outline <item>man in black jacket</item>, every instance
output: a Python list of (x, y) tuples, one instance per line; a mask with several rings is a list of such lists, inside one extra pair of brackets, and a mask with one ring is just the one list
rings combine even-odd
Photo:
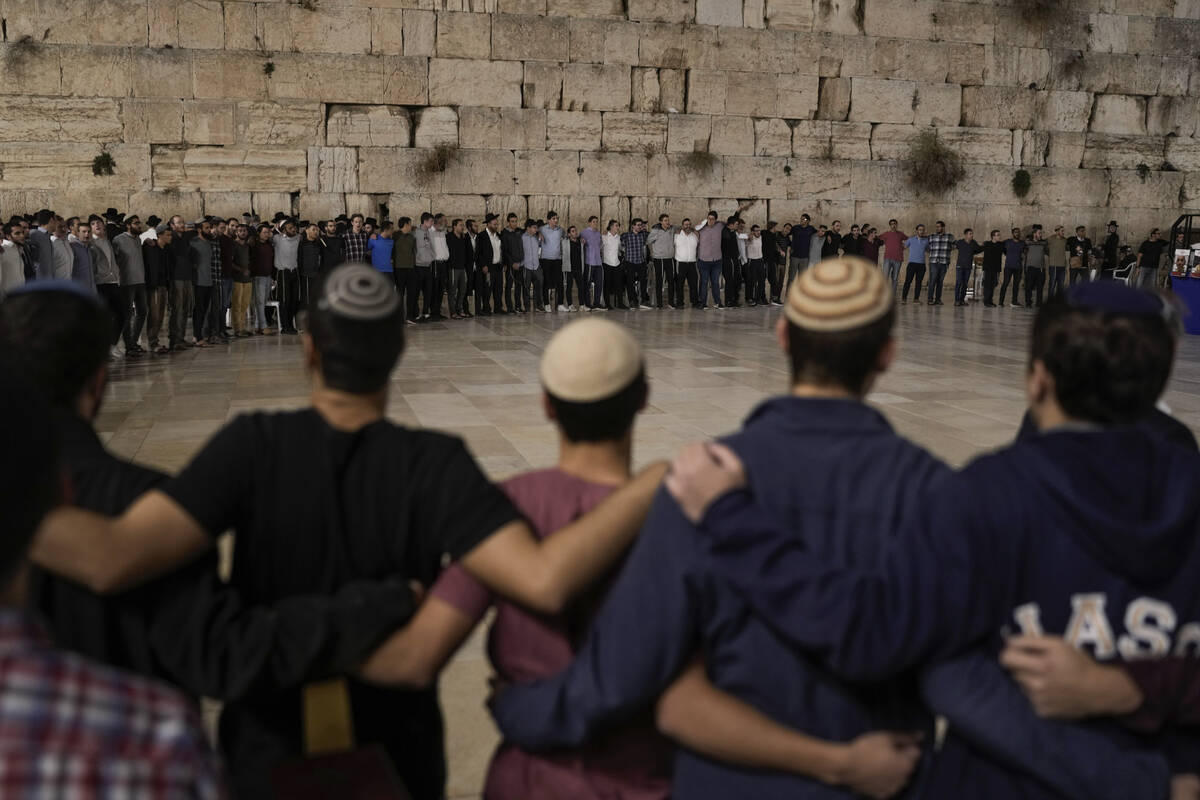
[(1081, 225), (1075, 229), (1075, 235), (1067, 240), (1067, 252), (1069, 268), (1069, 283), (1072, 285), (1081, 280), (1085, 280), (1091, 258), (1092, 242), (1086, 235), (1086, 227)]
[[(500, 233), (504, 279), (503, 277), (504, 310), (508, 314), (527, 310), (523, 301), (524, 295), (524, 281), (523, 268), (524, 252), (522, 238), (524, 231), (519, 225), (517, 215), (511, 212), (507, 217), (507, 226)], [(501, 287), (494, 276), (493, 281), (493, 293), (495, 310), (498, 314), (500, 310)]]
[(1106, 237), (1103, 244), (1104, 259), (1102, 277), (1111, 278), (1114, 271), (1119, 267), (1119, 256), (1120, 240), (1118, 232), (1118, 223), (1112, 219), (1108, 224)]
[(173, 267), (172, 278), (169, 300), (169, 346), (174, 350), (185, 350), (195, 345), (187, 340), (187, 321), (194, 304), (194, 270), (192, 266), (189, 243), (195, 234), (186, 230), (186, 225), (182, 216), (176, 214), (170, 218), (169, 224), (172, 235), (170, 250)]
[(326, 220), (323, 225), (323, 233), (321, 239), (324, 249), (324, 255), (322, 259), (322, 275), (345, 261), (344, 240), (338, 233), (336, 220)]
[(448, 276), (447, 287), (449, 294), (449, 310), (451, 319), (460, 319), (472, 316), (465, 308), (467, 282), (472, 260), (472, 253), (469, 239), (462, 219), (454, 219), (446, 238), (448, 254)]
[(741, 280), (741, 273), (740, 254), (738, 244), (738, 227), (741, 220), (735, 215), (728, 218), (721, 234), (722, 272), (724, 280), (726, 296), (725, 307), (740, 307), (739, 296)]
[(495, 297), (495, 313), (503, 313), (501, 309), (501, 296), (503, 284), (503, 266), (500, 237), (498, 232), (499, 224), (499, 216), (493, 213), (487, 213), (484, 227), (475, 238), (476, 291), (476, 315), (489, 316), (493, 313), (489, 305), (489, 299)]

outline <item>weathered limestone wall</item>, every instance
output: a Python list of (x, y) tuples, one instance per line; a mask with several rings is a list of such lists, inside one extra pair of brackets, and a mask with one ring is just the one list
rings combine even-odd
[[(542, 215), (552, 206), (567, 218), (702, 214), (709, 207), (730, 211), (741, 198), (760, 197), (749, 218), (790, 220), (805, 210), (819, 219), (930, 221), (999, 228), (1036, 221), (1097, 226), (1115, 215), (1127, 233), (1171, 222), (1182, 208), (1200, 211), (1200, 146), (1196, 116), (1200, 77), (1200, 0), (1063, 0), (1064, 11), (1046, 25), (1027, 25), (1009, 2), (939, 2), (932, 0), (45, 0), (0, 0), (5, 42), (0, 62), (0, 213), (51, 206), (68, 212), (107, 207), (194, 215), (291, 210), (310, 218), (389, 207), (394, 216), (432, 210), (479, 218), (487, 211)], [(967, 162), (967, 180), (943, 197), (918, 197), (905, 182), (903, 161), (913, 136), (930, 127)], [(443, 173), (421, 170), (433, 147), (457, 147)], [(1024, 200), (1014, 197), (1009, 183), (1019, 167), (1032, 173), (1032, 189)], [(116, 160), (113, 176), (93, 176), (92, 159), (105, 150)]]

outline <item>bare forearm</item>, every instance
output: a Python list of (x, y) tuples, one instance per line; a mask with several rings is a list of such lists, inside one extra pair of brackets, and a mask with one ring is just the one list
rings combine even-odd
[(101, 515), (75, 508), (65, 507), (55, 511), (45, 519), (30, 549), (30, 559), (38, 566), (86, 586), (99, 593), (113, 591), (127, 578), (118, 548), (112, 546), (112, 520)]

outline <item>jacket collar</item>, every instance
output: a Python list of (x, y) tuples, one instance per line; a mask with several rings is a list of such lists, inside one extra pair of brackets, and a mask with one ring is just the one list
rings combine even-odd
[(749, 429), (765, 424), (798, 431), (821, 430), (859, 433), (872, 432), (893, 432), (891, 425), (881, 413), (860, 400), (832, 398), (804, 398), (785, 395), (768, 399), (755, 408), (746, 419), (744, 427)]

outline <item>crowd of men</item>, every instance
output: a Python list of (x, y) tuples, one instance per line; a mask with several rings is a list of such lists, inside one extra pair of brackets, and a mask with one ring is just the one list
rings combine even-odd
[[(898, 434), (864, 399), (895, 359), (897, 306), (889, 274), (865, 258), (832, 255), (796, 270), (775, 333), (792, 383), (752, 412), (741, 430), (634, 474), (635, 423), (655, 381), (635, 337), (609, 317), (567, 323), (548, 342), (540, 362), (541, 410), (559, 433), (558, 463), (493, 486), (459, 438), (387, 422), (388, 379), (402, 356), (409, 315), (393, 274), (358, 263), (333, 268), (312, 286), (303, 358), (313, 380), (309, 408), (245, 414), (231, 421), (173, 478), (112, 456), (91, 427), (105, 395), (113, 312), (107, 296), (71, 280), (37, 280), (11, 290), (0, 304), (0, 414), (18, 423), (0, 429), (3, 518), (0, 554), (0, 708), (7, 747), (0, 754), (4, 791), (15, 796), (223, 797), (229, 785), (242, 797), (445, 797), (446, 769), (436, 676), (489, 608), (496, 608), (487, 651), (501, 680), (490, 707), (504, 738), (487, 772), (487, 798), (887, 798), (1197, 798), (1200, 794), (1195, 727), (1200, 721), (1200, 494), (1200, 455), (1192, 432), (1157, 407), (1174, 365), (1179, 323), (1163, 296), (1113, 281), (1081, 281), (1049, 297), (1033, 318), (1025, 391), (1029, 413), (1016, 442), (956, 472)], [(199, 728), (195, 696), (224, 699), (217, 760)], [(234, 531), (233, 571), (228, 584), (218, 579), (214, 542)]]
[[(1082, 225), (1069, 237), (1061, 224), (1047, 236), (1041, 225), (1012, 229), (1007, 239), (995, 229), (982, 241), (968, 228), (957, 237), (939, 220), (930, 234), (922, 223), (908, 236), (893, 218), (882, 233), (870, 224), (852, 224), (844, 234), (841, 221), (814, 226), (806, 213), (797, 223), (749, 225), (740, 217), (750, 201), (722, 221), (715, 211), (696, 224), (662, 214), (653, 225), (635, 217), (624, 231), (621, 222), (591, 216), (582, 226), (564, 225), (552, 209), (543, 220), (486, 214), (482, 222), (429, 213), (382, 222), (357, 214), (313, 222), (277, 213), (270, 222), (258, 222), (252, 215), (223, 219), (126, 215), (111, 207), (102, 215), (64, 218), (48, 209), (9, 219), (0, 251), (0, 294), (30, 280), (56, 277), (76, 281), (104, 299), (113, 315), (112, 355), (130, 358), (210, 346), (257, 335), (298, 333), (298, 313), (308, 305), (318, 280), (340, 263), (368, 263), (394, 281), (408, 324), (515, 313), (708, 308), (779, 305), (788, 285), (809, 266), (839, 255), (856, 255), (880, 266), (900, 294), (900, 301), (941, 305), (945, 281), (953, 265), (955, 306), (982, 299), (983, 305), (1004, 305), (1011, 286), (1011, 305), (1020, 306), (1019, 291), (1024, 282), (1024, 305), (1035, 307), (1068, 284), (1094, 277), (1127, 277), (1140, 286), (1155, 286), (1168, 244), (1155, 228), (1135, 252), (1122, 245), (1116, 220), (1109, 223), (1104, 239), (1095, 245)], [(976, 267), (983, 269), (983, 291), (974, 289)]]

